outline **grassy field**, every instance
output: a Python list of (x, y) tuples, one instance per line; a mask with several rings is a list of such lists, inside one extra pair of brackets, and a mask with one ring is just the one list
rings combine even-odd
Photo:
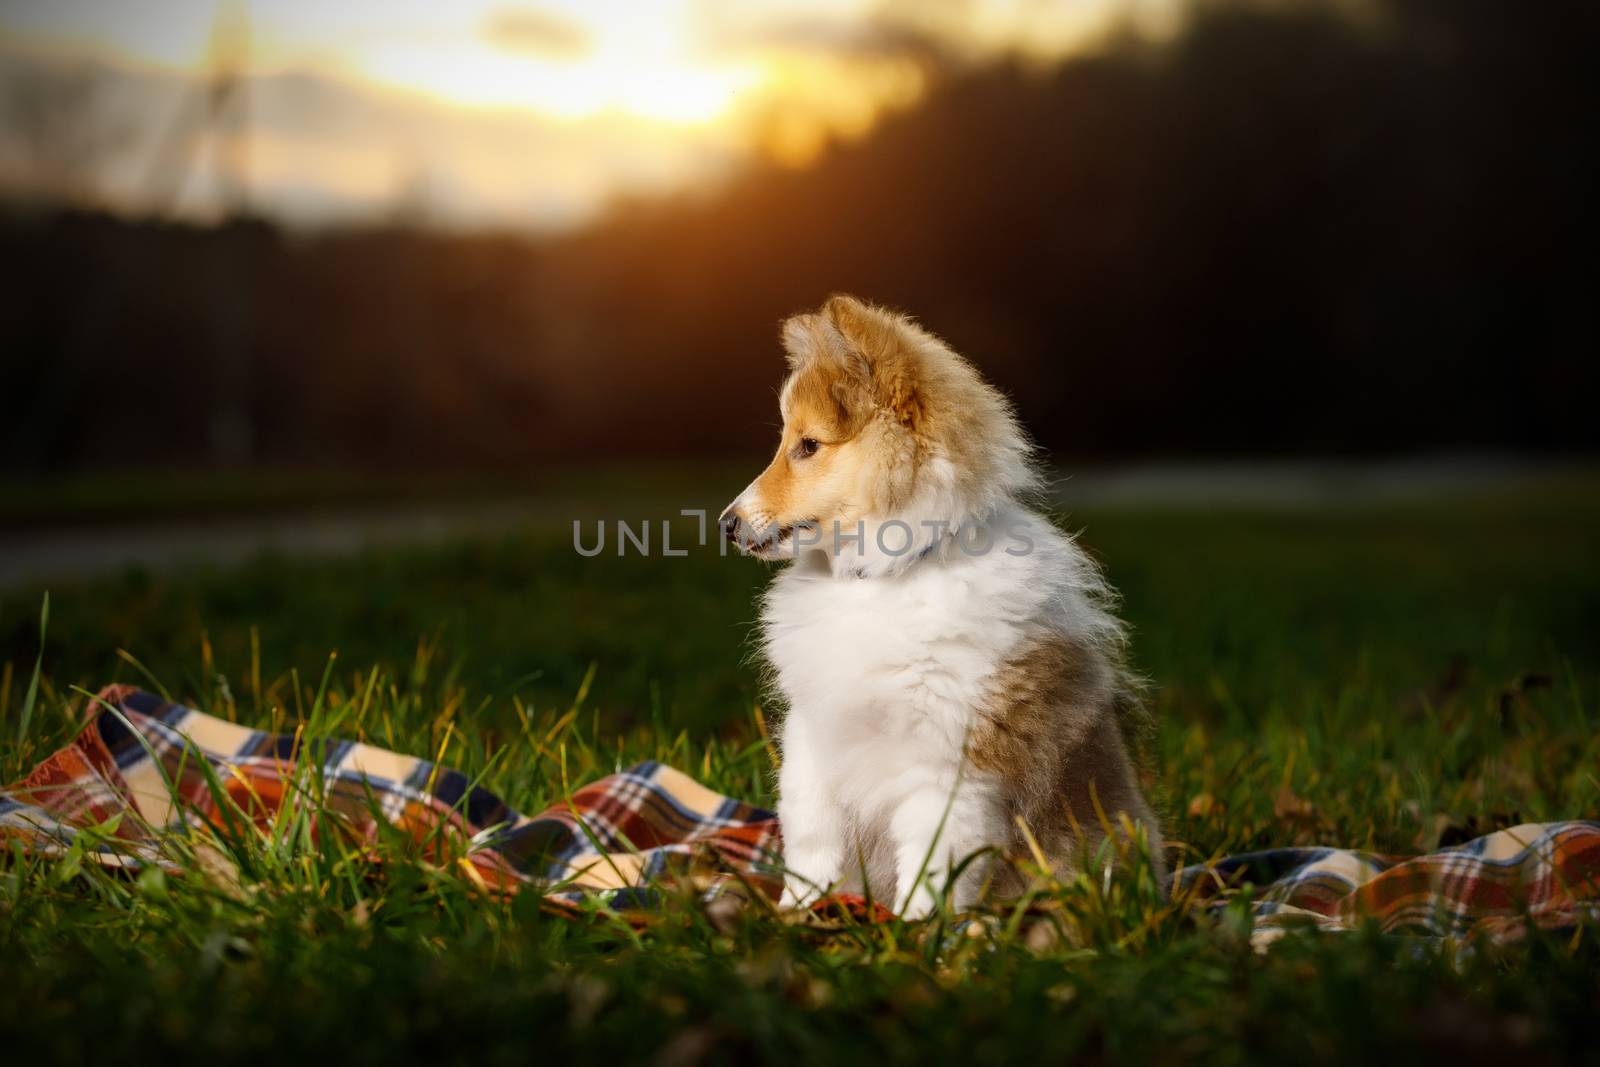
[[(1061, 888), (1071, 936), (1047, 945), (1023, 937), (947, 938), (935, 927), (889, 924), (826, 937), (752, 916), (730, 923), (681, 907), (641, 935), (602, 915), (576, 922), (541, 915), (534, 895), (492, 904), (453, 874), (410, 859), (356, 875), (336, 848), (265, 839), (250, 846), (254, 877), (240, 893), (220, 893), (203, 879), (115, 878), (11, 854), (0, 862), (0, 1029), (8, 1049), (63, 1061), (118, 1054), (520, 1062), (580, 1052), (663, 1063), (1042, 1059), (1351, 1062), (1351, 1057), (1449, 1052), (1475, 1061), (1512, 1054), (1531, 1062), (1594, 1058), (1586, 1029), (1600, 1011), (1600, 929), (1505, 949), (1426, 944), (1371, 934), (1290, 937), (1263, 955), (1250, 950), (1240, 912), (1168, 914), (1148, 878)], [(1146, 774), (1180, 861), (1268, 845), (1319, 842), (1409, 852), (1519, 821), (1600, 815), (1600, 494), (1587, 486), (1336, 511), (1108, 511), (1069, 518), (1124, 593), (1137, 665), (1154, 682)], [(38, 698), (25, 729), (22, 712), (39, 645), (40, 589), (0, 593), (0, 779), (11, 780), (70, 734), (77, 688), (133, 680), (213, 712), (280, 727), (303, 723), (446, 761), (473, 773), (523, 811), (540, 809), (562, 790), (646, 755), (670, 761), (729, 793), (770, 802), (771, 770), (748, 640), (763, 566), (705, 550), (674, 559), (576, 555), (569, 530), (540, 528), (495, 540), (326, 561), (266, 558), (241, 569), (54, 586)]]

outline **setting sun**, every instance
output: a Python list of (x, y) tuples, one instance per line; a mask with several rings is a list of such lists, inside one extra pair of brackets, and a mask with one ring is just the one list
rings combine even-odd
[(347, 61), (349, 68), (379, 85), (424, 93), (445, 102), (464, 106), (524, 109), (564, 120), (584, 120), (609, 111), (674, 124), (704, 124), (729, 114), (741, 94), (762, 84), (762, 67), (749, 61), (697, 62), (672, 38), (571, 25), (559, 50), (524, 46), (499, 23), (491, 22), (478, 33), (443, 41), (389, 40), (351, 51)]
[[(154, 196), (144, 176), (174, 166), (223, 168), (182, 184), (178, 213), (213, 218), (222, 209), (207, 191), (231, 184), (259, 211), (308, 224), (423, 209), (437, 224), (561, 226), (582, 222), (617, 196), (668, 192), (715, 180), (741, 162), (760, 158), (806, 167), (833, 141), (864, 136), (889, 112), (915, 106), (928, 89), (930, 56), (1060, 53), (1087, 34), (1106, 5), (1097, 0), (1045, 18), (997, 0), (961, 8), (885, 8), (860, 0), (751, 4), (547, 0), (537, 5), (475, 0), (447, 5), (411, 0), (377, 4), (179, 0), (108, 8), (85, 0), (62, 0), (6, 13), (0, 57), (96, 102), (74, 114), (70, 131), (44, 119), (0, 157), (0, 186), (23, 191), (62, 180), (49, 172), (51, 153), (28, 147), (30, 136), (106, 146), (83, 196), (101, 204), (138, 212)], [(250, 150), (161, 161), (174, 145), (230, 137)], [(205, 117), (219, 77), (239, 83), (237, 114)], [(175, 140), (170, 125), (186, 114), (195, 126)]]

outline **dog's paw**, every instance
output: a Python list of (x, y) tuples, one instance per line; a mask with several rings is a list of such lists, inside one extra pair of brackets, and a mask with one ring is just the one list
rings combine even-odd
[(784, 877), (785, 887), (781, 902), (783, 907), (803, 907), (814, 903), (828, 893), (839, 879), (839, 857), (836, 850), (829, 848), (803, 848), (798, 842), (790, 844), (785, 855)]
[(908, 920), (914, 921), (928, 918), (937, 912), (939, 906), (938, 897), (924, 885), (919, 884), (909, 899), (901, 910), (901, 917)]
[(791, 875), (786, 880), (784, 889), (779, 902), (780, 909), (802, 909), (811, 905), (823, 895), (818, 889), (805, 880)]

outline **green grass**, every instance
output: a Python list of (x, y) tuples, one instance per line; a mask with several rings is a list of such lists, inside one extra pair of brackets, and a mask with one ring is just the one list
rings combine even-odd
[[(1450, 1052), (1550, 1060), (1594, 1055), (1583, 1043), (1600, 1004), (1600, 930), (1503, 949), (1425, 944), (1370, 934), (1290, 937), (1264, 956), (1249, 949), (1240, 914), (1165, 913), (1149, 879), (1063, 886), (1056, 897), (1068, 936), (1047, 944), (1023, 935), (952, 939), (936, 928), (893, 924), (825, 936), (749, 915), (730, 921), (679, 905), (641, 935), (600, 914), (576, 922), (542, 915), (533, 896), (491, 903), (453, 872), (398, 847), (381, 874), (305, 832), (298, 813), (270, 835), (231, 846), (252, 875), (235, 891), (198, 877), (121, 879), (15, 855), (0, 861), (0, 1029), (8, 1048), (66, 1061), (97, 1054), (521, 1061), (576, 1053), (664, 1062), (1068, 1059), (1349, 1062), (1352, 1057)], [(1191, 856), (1314, 841), (1409, 852), (1520, 820), (1600, 816), (1600, 504), (1590, 486), (1511, 496), (1342, 511), (1107, 513), (1071, 517), (1124, 593), (1138, 667), (1154, 681), (1148, 783), (1173, 839)], [(746, 644), (763, 568), (706, 550), (682, 559), (578, 558), (566, 530), (533, 529), (501, 539), (324, 562), (269, 558), (240, 569), (54, 586), (37, 697), (28, 724), (22, 712), (39, 645), (40, 589), (0, 595), (0, 778), (11, 779), (69, 735), (75, 688), (132, 680), (240, 720), (356, 736), (458, 765), (527, 811), (571, 787), (645, 755), (667, 760), (738, 796), (771, 801), (770, 754), (759, 733), (757, 675)]]

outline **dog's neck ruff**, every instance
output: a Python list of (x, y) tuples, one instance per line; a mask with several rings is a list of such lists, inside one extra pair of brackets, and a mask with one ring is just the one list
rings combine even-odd
[(992, 551), (1003, 551), (1005, 531), (996, 529), (998, 516), (1008, 512), (1006, 505), (997, 503), (981, 514), (968, 513), (958, 517), (913, 513), (862, 523), (862, 536), (850, 535), (847, 543), (836, 543), (822, 554), (833, 577), (842, 580), (893, 579), (918, 568), (937, 565), (957, 552), (977, 557)]
[(931, 542), (916, 550), (914, 555), (895, 566), (860, 562), (850, 562), (842, 568), (837, 566), (833, 568), (835, 576), (856, 580), (892, 577), (905, 573), (923, 561), (936, 554), (943, 546), (941, 541), (949, 539), (949, 534), (945, 537)]

